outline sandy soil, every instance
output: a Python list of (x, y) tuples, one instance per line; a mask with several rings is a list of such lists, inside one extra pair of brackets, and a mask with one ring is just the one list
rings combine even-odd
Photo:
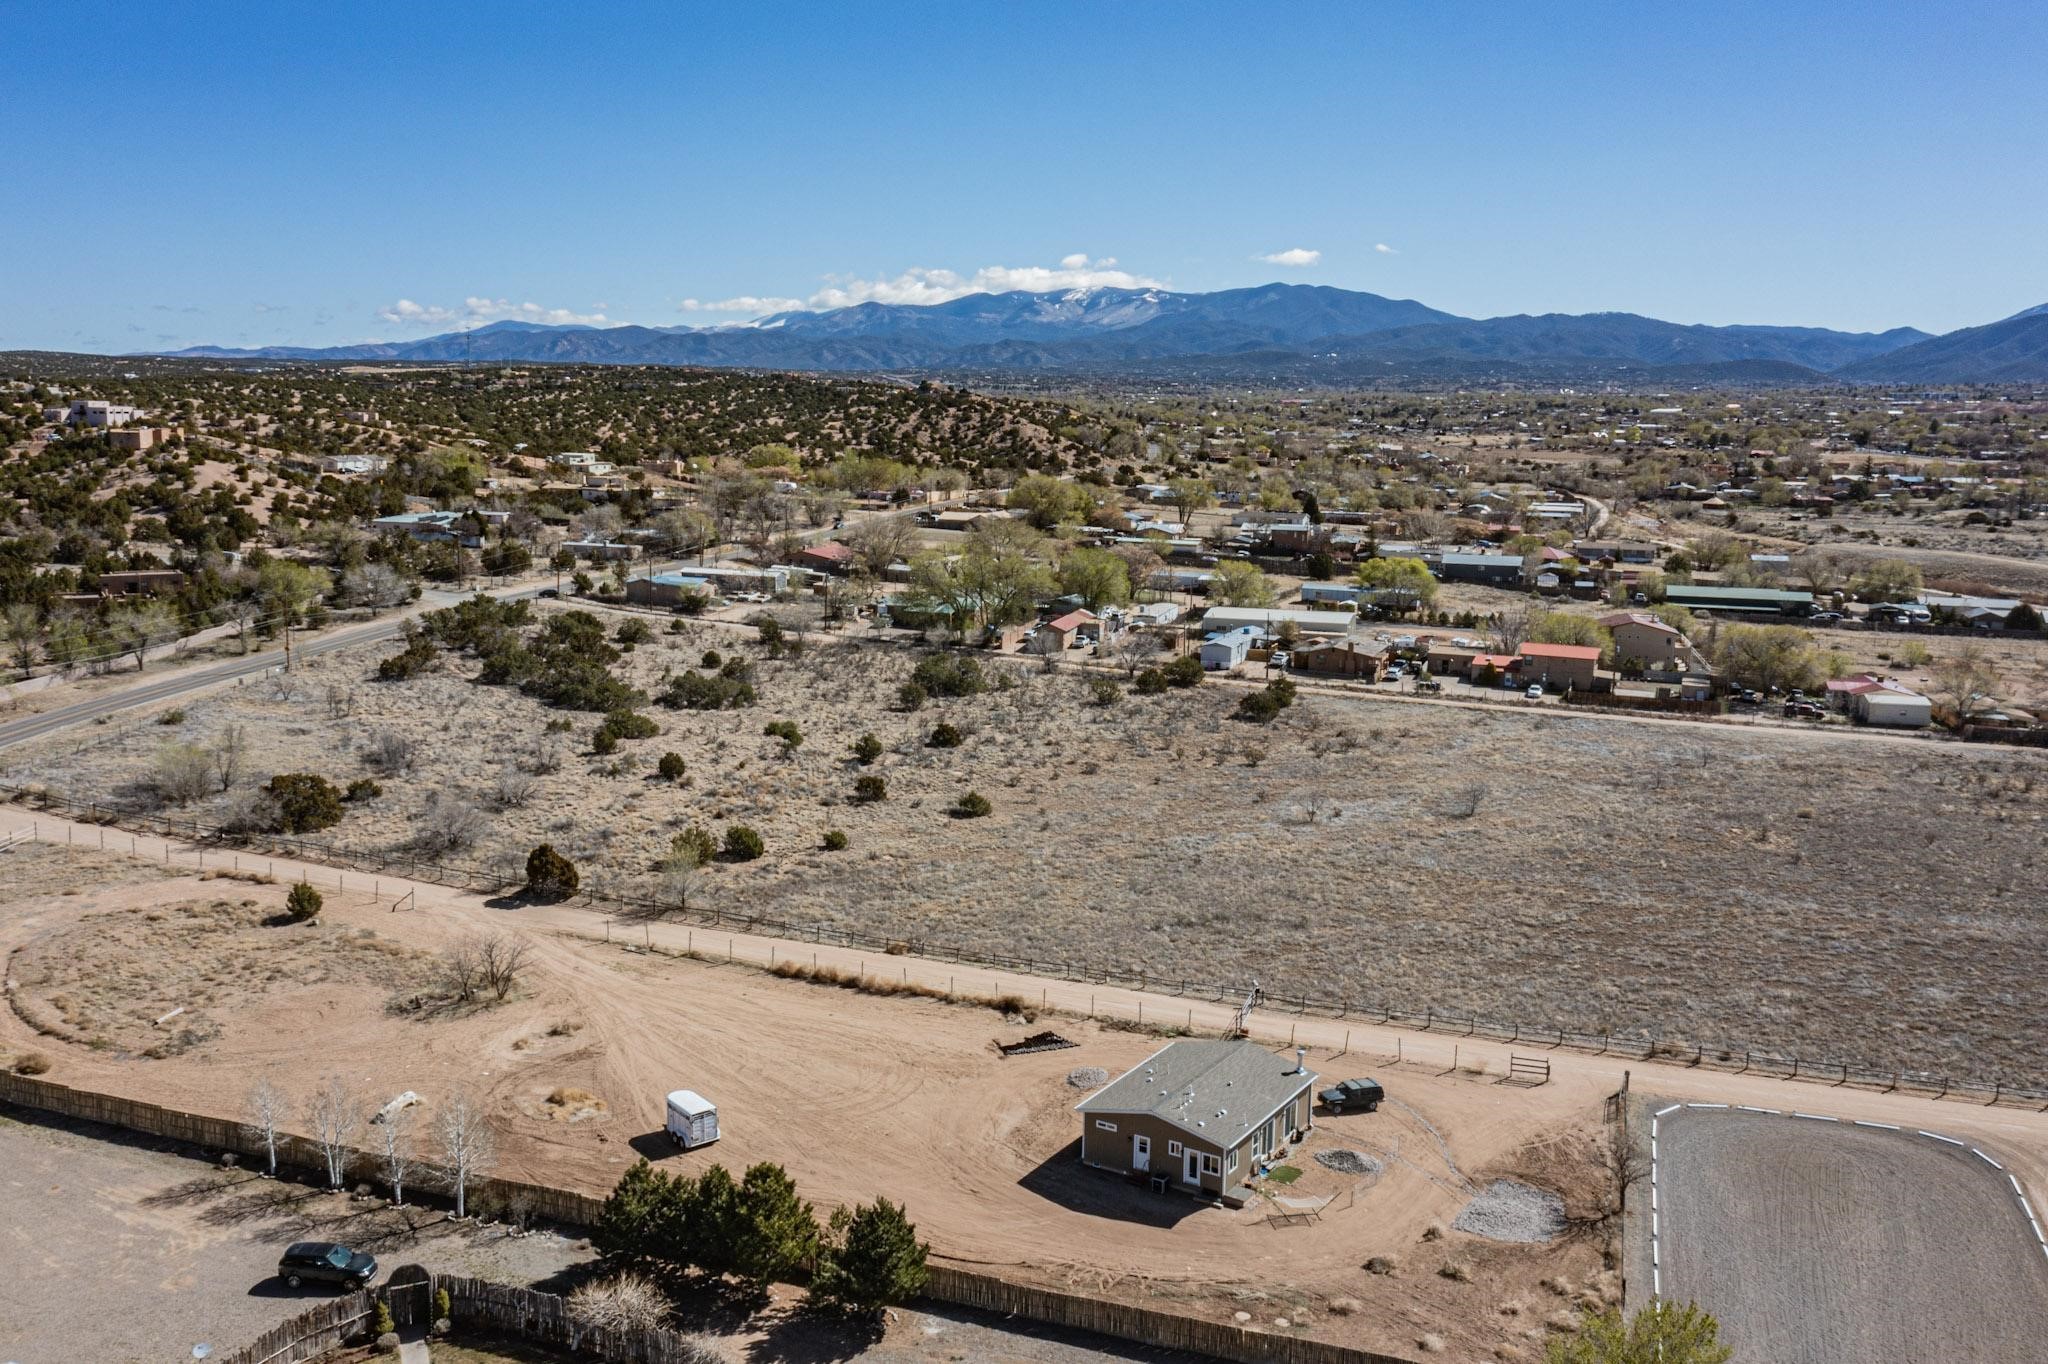
[(1969, 1153), (1916, 1135), (1737, 1112), (1680, 1109), (1660, 1121), (1660, 1182), (1665, 1294), (1679, 1301), (1694, 1300), (1716, 1315), (1741, 1364), (1860, 1364), (1872, 1360), (1968, 1360), (1975, 1364), (2017, 1364), (2038, 1359), (2048, 1320), (2048, 1265), (2002, 1174)]
[[(1231, 721), (1235, 693), (1220, 687), (1092, 706), (1083, 676), (1009, 664), (1009, 689), (902, 713), (891, 701), (912, 660), (904, 651), (815, 645), (803, 660), (771, 661), (736, 631), (698, 624), (636, 651), (630, 670), (648, 688), (713, 648), (755, 657), (760, 705), (717, 715), (652, 709), (664, 732), (602, 760), (583, 751), (595, 717), (575, 716), (570, 736), (543, 734), (554, 713), (511, 691), (469, 684), (466, 663), (397, 687), (364, 677), (388, 644), (308, 661), (293, 698), (250, 687), (185, 702), (185, 722), (166, 728), (142, 714), (10, 752), (10, 771), (85, 798), (144, 804), (155, 752), (173, 738), (205, 745), (237, 723), (260, 758), (243, 780), (309, 769), (343, 782), (366, 773), (370, 737), (389, 729), (415, 742), (415, 768), (322, 837), (373, 858), (412, 856), (429, 794), (448, 790), (487, 809), (487, 829), (473, 848), (440, 856), (517, 877), (530, 847), (547, 840), (579, 863), (588, 889), (638, 898), (657, 893), (656, 863), (680, 828), (748, 823), (767, 840), (761, 861), (706, 869), (691, 900), (1062, 962), (1315, 992), (1588, 1030), (1675, 1037), (2015, 1081), (2036, 1072), (2048, 1031), (2042, 900), (2031, 892), (2048, 802), (2048, 753), (1855, 736), (1309, 698), (1270, 727)], [(854, 805), (848, 744), (869, 729), (883, 740), (887, 801)], [(552, 744), (560, 759), (518, 807), (490, 809), (499, 775)], [(968, 788), (991, 799), (992, 817), (962, 822), (944, 812)], [(760, 731), (769, 719), (797, 719), (805, 740), (793, 755)], [(685, 784), (660, 783), (650, 768), (669, 749), (690, 765)], [(959, 749), (925, 743), (942, 720), (966, 732)], [(849, 834), (847, 852), (817, 850), (831, 828)]]
[[(1077, 1164), (1070, 1070), (1092, 1064), (1118, 1074), (1160, 1044), (1154, 1036), (1083, 1020), (1057, 1020), (1077, 1048), (1003, 1060), (990, 1045), (1029, 1026), (979, 1006), (875, 997), (781, 980), (745, 967), (656, 958), (562, 935), (478, 902), (400, 914), (350, 895), (334, 895), (322, 921), (427, 952), (484, 924), (528, 935), (537, 959), (526, 986), (507, 1006), (429, 1022), (387, 1015), (380, 986), (336, 980), (270, 988), (212, 1012), (219, 1032), (164, 1060), (34, 1035), (17, 1012), (0, 1016), (0, 1050), (40, 1049), (55, 1060), (51, 1078), (237, 1117), (245, 1091), (263, 1073), (303, 1096), (333, 1069), (376, 1098), (410, 1088), (433, 1100), (469, 1088), (487, 1104), (501, 1135), (501, 1173), (601, 1193), (643, 1152), (679, 1169), (778, 1160), (821, 1207), (882, 1194), (904, 1201), (939, 1253), (1027, 1279), (1151, 1300), (1219, 1319), (1287, 1317), (1294, 1329), (1405, 1353), (1428, 1331), (1471, 1353), (1542, 1331), (1521, 1306), (1546, 1296), (1539, 1279), (1563, 1279), (1591, 1301), (1619, 1291), (1590, 1232), (1545, 1247), (1495, 1245), (1457, 1232), (1427, 1241), (1487, 1179), (1509, 1174), (1559, 1190), (1580, 1213), (1596, 1210), (1604, 1177), (1595, 1150), (1600, 1104), (1588, 1087), (1509, 1091), (1478, 1075), (1408, 1067), (1391, 1084), (1400, 1104), (1322, 1123), (1298, 1162), (1304, 1173), (1290, 1196), (1348, 1195), (1315, 1226), (1275, 1228), (1260, 1202), (1238, 1212), (1154, 1196)], [(190, 879), (157, 884), (93, 884), (70, 896), (26, 884), (0, 914), (0, 943), (13, 950), (204, 893)], [(678, 1156), (660, 1135), (662, 1094), (687, 1085), (717, 1098), (725, 1137), (712, 1152)], [(1351, 1180), (1307, 1158), (1325, 1144), (1382, 1153), (1389, 1167), (1377, 1181)], [(608, 1112), (576, 1122), (548, 1117), (546, 1096), (567, 1086), (604, 1098)], [(1375, 1254), (1396, 1259), (1398, 1276), (1367, 1275), (1360, 1266)], [(188, 941), (167, 956), (183, 961), (223, 938)], [(282, 901), (283, 886), (248, 886), (254, 899)], [(1329, 1310), (1336, 1298), (1360, 1300), (1352, 1316)], [(1438, 1274), (1456, 1263), (1467, 1280)]]

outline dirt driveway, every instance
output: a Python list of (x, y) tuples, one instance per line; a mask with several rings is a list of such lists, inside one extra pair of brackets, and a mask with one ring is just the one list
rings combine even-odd
[(1969, 1149), (1901, 1130), (1730, 1110), (1677, 1107), (1659, 1120), (1659, 1190), (1664, 1294), (1677, 1301), (1694, 1300), (1717, 1315), (1742, 1364), (1859, 1364), (1872, 1360), (1968, 1360), (1975, 1364), (2018, 1364), (2039, 1359), (2048, 1328), (2048, 1263), (2004, 1174)]

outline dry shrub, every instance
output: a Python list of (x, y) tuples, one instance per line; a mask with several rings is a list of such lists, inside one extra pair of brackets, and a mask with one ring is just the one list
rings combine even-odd
[(47, 1054), (39, 1052), (30, 1052), (17, 1057), (12, 1066), (14, 1073), (26, 1076), (33, 1076), (45, 1074), (52, 1068), (53, 1063)]
[(1394, 1277), (1399, 1273), (1399, 1262), (1396, 1256), (1378, 1255), (1370, 1258), (1365, 1262), (1364, 1267), (1368, 1272), (1379, 1276)]
[(1441, 1223), (1432, 1222), (1425, 1227), (1420, 1239), (1424, 1242), (1434, 1242), (1442, 1239), (1445, 1234), (1445, 1229)]
[(1330, 1301), (1329, 1310), (1333, 1315), (1346, 1317), (1357, 1314), (1363, 1310), (1363, 1305), (1358, 1299), (1349, 1297), (1338, 1297)]
[(1431, 1354), (1443, 1352), (1447, 1347), (1445, 1340), (1440, 1336), (1433, 1333), (1426, 1333), (1418, 1338), (1417, 1347), (1421, 1352)]
[(1438, 1276), (1460, 1283), (1469, 1283), (1472, 1278), (1472, 1272), (1469, 1266), (1461, 1262), (1447, 1261), (1437, 1269)]
[(570, 1294), (566, 1303), (568, 1315), (581, 1326), (615, 1332), (645, 1331), (660, 1327), (667, 1320), (669, 1308), (665, 1295), (651, 1280), (629, 1272), (607, 1279), (581, 1285)]

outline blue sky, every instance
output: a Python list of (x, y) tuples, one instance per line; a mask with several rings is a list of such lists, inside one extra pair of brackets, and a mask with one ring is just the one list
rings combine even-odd
[(972, 288), (1134, 280), (1199, 291), (1282, 279), (1370, 290), (1470, 315), (1623, 309), (1683, 321), (1954, 329), (2048, 300), (2047, 7), (2006, 3), (1504, 3), (1389, 0), (1321, 6), (1159, 4), (614, 4), (84, 5), (59, 2), (13, 8), (0, 108), (11, 168), (0, 197), (0, 346), (111, 350), (412, 337), (503, 317), (702, 325), (786, 302), (937, 298)]

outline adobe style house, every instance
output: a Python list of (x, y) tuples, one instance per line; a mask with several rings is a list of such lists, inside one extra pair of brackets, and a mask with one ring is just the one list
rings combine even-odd
[(1077, 1106), (1082, 1122), (1081, 1157), (1084, 1164), (1125, 1175), (1163, 1177), (1171, 1188), (1239, 1204), (1248, 1197), (1246, 1183), (1261, 1161), (1282, 1151), (1312, 1127), (1314, 1073), (1304, 1068), (1295, 1052), (1277, 1055), (1254, 1042), (1182, 1039), (1171, 1043)]
[(1388, 664), (1388, 652), (1385, 646), (1356, 639), (1309, 641), (1291, 654), (1290, 667), (1303, 672), (1359, 678), (1376, 683), (1384, 677)]
[(1626, 673), (1665, 673), (1702, 674), (1712, 672), (1686, 635), (1647, 612), (1618, 612), (1599, 617), (1599, 623), (1610, 631), (1614, 641), (1614, 657), (1617, 668)]
[(793, 557), (793, 562), (798, 566), (839, 576), (845, 576), (851, 573), (856, 561), (856, 554), (848, 545), (835, 541), (830, 541), (805, 548)]
[(1601, 651), (1598, 647), (1529, 642), (1522, 645), (1518, 653), (1515, 670), (1516, 681), (1524, 685), (1540, 683), (1550, 690), (1594, 691)]

